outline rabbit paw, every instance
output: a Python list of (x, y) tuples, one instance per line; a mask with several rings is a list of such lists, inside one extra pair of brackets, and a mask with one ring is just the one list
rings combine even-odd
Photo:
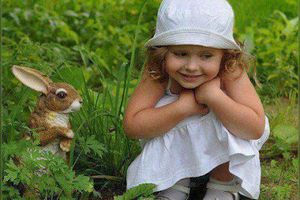
[(67, 137), (71, 139), (74, 137), (74, 132), (71, 130), (69, 130), (66, 134)]
[(72, 140), (63, 140), (65, 141), (61, 141), (60, 144), (60, 148), (65, 152), (69, 152), (70, 151), (71, 141)]

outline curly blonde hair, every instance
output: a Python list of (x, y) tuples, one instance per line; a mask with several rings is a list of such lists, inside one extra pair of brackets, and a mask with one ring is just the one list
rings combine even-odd
[[(219, 76), (224, 76), (225, 74), (229, 74), (238, 71), (237, 69), (241, 69), (239, 74), (241, 74), (244, 70), (248, 71), (250, 64), (252, 56), (247, 53), (243, 50), (245, 45), (238, 41), (235, 41), (238, 43), (242, 50), (224, 49), (224, 53), (222, 58), (220, 67)], [(165, 70), (165, 58), (168, 51), (168, 46), (159, 46), (157, 47), (150, 47), (147, 49), (146, 58), (145, 68), (144, 69), (147, 75), (148, 75), (153, 79), (162, 82), (168, 79), (168, 75)]]

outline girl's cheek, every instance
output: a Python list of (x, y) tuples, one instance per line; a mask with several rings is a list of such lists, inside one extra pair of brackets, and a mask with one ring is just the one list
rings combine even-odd
[(203, 67), (203, 72), (209, 77), (213, 78), (213, 77), (217, 76), (217, 75), (219, 72), (220, 66), (218, 65), (214, 65), (212, 66), (208, 66), (204, 68)]
[(164, 61), (166, 61), (166, 65), (170, 65), (170, 66), (174, 65), (177, 61), (176, 58), (175, 58), (170, 55), (167, 57), (166, 56), (166, 60)]
[(169, 61), (167, 61), (170, 66), (179, 66), (183, 64), (184, 63), (183, 60), (176, 58), (171, 58), (173, 59), (169, 59)]

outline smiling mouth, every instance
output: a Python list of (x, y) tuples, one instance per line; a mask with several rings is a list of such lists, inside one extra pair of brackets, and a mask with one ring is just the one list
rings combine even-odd
[(183, 78), (184, 80), (188, 81), (192, 81), (196, 80), (203, 75), (190, 75), (179, 73)]

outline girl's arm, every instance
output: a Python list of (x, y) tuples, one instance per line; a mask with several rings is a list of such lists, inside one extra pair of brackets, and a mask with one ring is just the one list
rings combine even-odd
[(235, 79), (227, 78), (223, 79), (224, 88), (226, 93), (220, 89), (220, 80), (221, 79), (217, 78), (206, 83), (197, 88), (196, 94), (196, 98), (199, 103), (203, 103), (207, 104), (209, 108), (213, 110), (213, 111), (227, 129), (233, 134), (243, 139), (256, 139), (260, 138), (263, 133), (265, 122), (265, 116), (262, 104), (253, 86), (246, 73), (247, 72), (242, 72), (241, 76)]
[(151, 138), (162, 135), (168, 131), (172, 128), (178, 123), (190, 115), (202, 113), (205, 109), (197, 104), (192, 90), (182, 92), (178, 100), (174, 102), (164, 106), (158, 108), (154, 108), (156, 104), (163, 95), (166, 87), (167, 83), (160, 83), (151, 79), (150, 77), (144, 77), (138, 85), (131, 97), (127, 106), (123, 123), (123, 127), (127, 135), (132, 138)]

